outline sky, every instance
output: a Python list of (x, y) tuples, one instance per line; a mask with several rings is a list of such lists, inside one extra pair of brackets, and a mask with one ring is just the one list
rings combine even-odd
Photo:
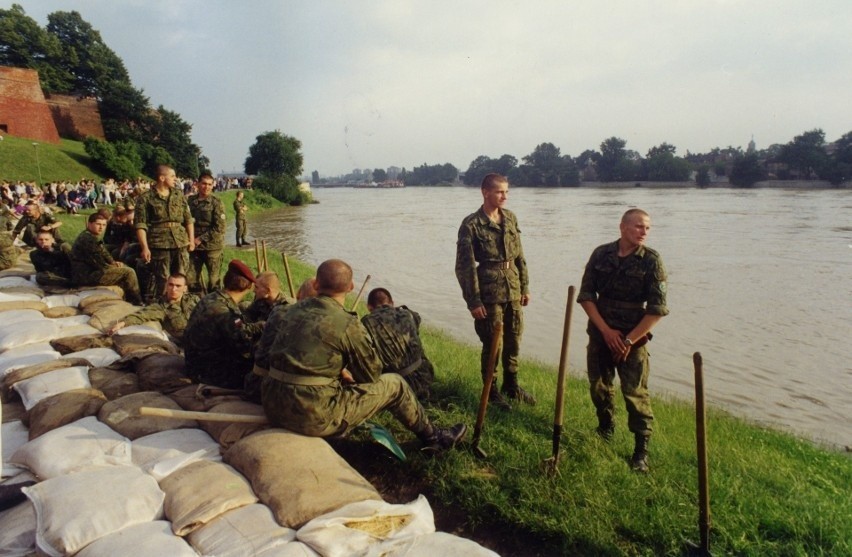
[(101, 34), (106, 44), (123, 60), (133, 82), (156, 105), (172, 110), (193, 126), (192, 138), (210, 159), (213, 172), (241, 171), (250, 146), (264, 132), (277, 130), (301, 140), (305, 174), (341, 175), (354, 169), (400, 167), (451, 163), (463, 171), (480, 154), (495, 158), (507, 153), (521, 159), (547, 141), (573, 157), (615, 135), (641, 154), (664, 142), (675, 145), (678, 156), (731, 145), (745, 148), (752, 136), (758, 148), (789, 141), (806, 131), (821, 127), (830, 142), (852, 130), (852, 8), (850, 0), (489, 0), (299, 0), (17, 0), (43, 28), (50, 12), (75, 10)]

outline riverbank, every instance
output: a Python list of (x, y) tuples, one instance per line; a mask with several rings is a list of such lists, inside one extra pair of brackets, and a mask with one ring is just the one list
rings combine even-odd
[[(611, 444), (602, 442), (593, 432), (595, 421), (584, 380), (569, 379), (559, 473), (552, 478), (542, 473), (541, 462), (550, 455), (556, 367), (522, 359), (522, 383), (539, 398), (538, 406), (521, 408), (509, 413), (489, 409), (482, 444), (490, 458), (480, 461), (464, 449), (430, 461), (417, 454), (417, 442), (386, 415), (380, 420), (394, 432), (410, 459), (401, 463), (368, 439), (357, 437), (334, 446), (391, 501), (409, 501), (419, 492), (425, 493), (433, 506), (440, 529), (472, 538), (504, 555), (682, 555), (686, 540), (698, 540), (693, 404), (655, 397), (656, 428), (651, 447), (652, 474), (643, 477), (630, 472), (627, 465), (633, 441), (625, 430), (623, 409), (618, 405), (618, 430)], [(852, 537), (847, 524), (852, 513), (848, 487), (852, 484), (852, 460), (845, 454), (826, 450), (793, 436), (754, 426), (725, 412), (711, 410), (707, 420), (710, 457), (710, 493), (713, 519), (712, 548), (717, 555), (852, 555)], [(437, 329), (423, 329), (424, 346), (437, 371), (436, 402), (428, 411), (442, 425), (462, 421), (472, 426), (481, 387), (478, 347), (461, 343)], [(64, 237), (71, 239), (82, 229), (83, 217), (62, 216)], [(225, 255), (255, 266), (254, 249), (229, 247)], [(295, 284), (313, 274), (312, 266), (290, 259)], [(269, 252), (270, 267), (285, 278), (280, 255)], [(233, 191), (221, 194), (230, 222)], [(248, 192), (247, 199), (254, 212), (265, 210)]]

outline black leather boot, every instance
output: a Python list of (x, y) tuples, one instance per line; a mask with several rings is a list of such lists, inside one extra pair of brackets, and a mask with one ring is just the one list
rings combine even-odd
[(648, 453), (649, 435), (639, 433), (635, 433), (635, 445), (634, 452), (631, 458), (631, 466), (632, 470), (641, 473), (648, 473), (649, 471)]
[(503, 384), (501, 390), (505, 396), (511, 399), (531, 405), (535, 405), (536, 401), (535, 397), (521, 388), (518, 384), (516, 374), (511, 374), (507, 373), (505, 375)]
[(496, 384), (492, 383), (491, 389), (489, 393), (489, 404), (493, 405), (493, 406), (502, 410), (509, 411), (511, 410), (511, 405), (507, 399), (501, 394), (497, 388)]
[(610, 441), (614, 434), (615, 430), (615, 426), (614, 422), (610, 419), (599, 419), (599, 424), (596, 430), (597, 434), (605, 441)]
[(443, 452), (452, 448), (465, 437), (467, 429), (466, 424), (460, 423), (448, 428), (439, 428), (432, 426), (431, 434), (423, 435), (421, 439), (423, 443), (422, 449), (424, 452), (437, 453)]

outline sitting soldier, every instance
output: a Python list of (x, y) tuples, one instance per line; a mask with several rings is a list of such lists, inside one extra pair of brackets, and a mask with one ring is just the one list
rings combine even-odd
[(403, 377), (421, 401), (428, 401), (430, 394), (430, 387), (434, 379), (434, 368), (423, 352), (422, 342), (419, 336), (420, 315), (405, 306), (395, 307), (390, 292), (383, 288), (375, 288), (368, 294), (367, 306), (370, 313), (362, 318), (362, 322), (372, 338), (373, 343), (383, 363), (383, 373), (397, 373)]
[(28, 246), (35, 247), (35, 238), (38, 231), (52, 231), (58, 245), (63, 241), (60, 235), (58, 228), (62, 226), (62, 222), (57, 221), (53, 215), (43, 211), (38, 202), (30, 200), (25, 206), (23, 215), (19, 220), (12, 232), (12, 237), (13, 241), (23, 231), (22, 241)]
[(142, 299), (136, 274), (134, 270), (113, 259), (100, 238), (106, 227), (108, 215), (104, 210), (89, 215), (86, 230), (80, 233), (75, 241), (71, 251), (71, 258), (72, 280), (76, 285), (85, 286), (117, 285), (123, 289), (125, 298), (129, 302), (135, 305), (142, 305)]
[(28, 253), (36, 271), (36, 281), (39, 285), (46, 286), (67, 287), (71, 286), (71, 247), (68, 243), (56, 244), (52, 231), (39, 231), (36, 235), (36, 248)]
[(254, 300), (245, 311), (244, 314), (249, 322), (265, 322), (274, 308), (279, 305), (284, 304), (284, 305), (293, 303), (293, 301), (285, 296), (281, 291), (280, 281), (278, 277), (274, 272), (268, 271), (264, 271), (257, 275), (255, 283), (255, 296)]
[(12, 229), (12, 224), (10, 219), (11, 215), (11, 211), (6, 207), (5, 203), (0, 203), (0, 270), (4, 270), (13, 266), (17, 263), (18, 255), (18, 250), (14, 245), (13, 240), (9, 233)]
[(159, 322), (165, 331), (178, 346), (182, 346), (184, 332), (190, 317), (199, 300), (198, 296), (187, 292), (187, 277), (181, 274), (173, 274), (168, 277), (165, 288), (165, 292), (158, 302), (147, 306), (126, 317), (111, 328), (108, 334), (112, 335), (126, 326), (138, 325), (152, 321)]

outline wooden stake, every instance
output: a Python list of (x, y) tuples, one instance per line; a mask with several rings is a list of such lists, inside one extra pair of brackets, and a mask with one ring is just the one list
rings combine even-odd
[(368, 274), (365, 279), (364, 283), (362, 285), (361, 289), (360, 289), (353, 305), (351, 306), (350, 311), (355, 311), (359, 302), (360, 302), (361, 298), (366, 287), (372, 276)]
[(286, 276), (290, 292), (291, 298), (296, 298), (296, 294), (287, 256), (286, 254), (282, 252), (282, 258)]
[(256, 264), (258, 271), (256, 272), (262, 272), (261, 262), (260, 251), (259, 242), (256, 238), (255, 242), (255, 246)]
[(262, 246), (263, 271), (267, 271), (269, 270), (269, 266), (267, 252), (266, 240), (262, 240), (261, 244)]

